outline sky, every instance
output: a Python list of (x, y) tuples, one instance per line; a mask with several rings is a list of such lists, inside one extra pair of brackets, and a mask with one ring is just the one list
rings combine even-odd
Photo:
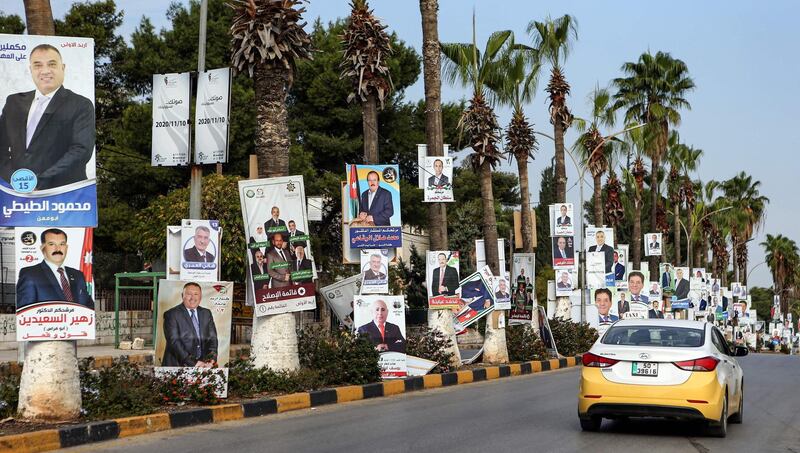
[[(665, 51), (684, 61), (697, 87), (687, 97), (693, 109), (682, 112), (682, 121), (678, 129), (683, 142), (705, 151), (694, 178), (704, 181), (728, 179), (742, 171), (761, 182), (760, 193), (770, 199), (765, 222), (749, 246), (749, 285), (770, 287), (772, 281), (760, 244), (767, 234), (782, 234), (800, 243), (800, 210), (794, 198), (800, 164), (794, 156), (800, 151), (800, 134), (793, 133), (800, 96), (800, 60), (796, 56), (800, 33), (794, 19), (800, 16), (800, 2), (785, 0), (762, 2), (733, 0), (704, 2), (681, 0), (657, 3), (632, 0), (610, 2), (555, 0), (550, 1), (516, 0), (439, 0), (439, 36), (441, 42), (469, 42), (473, 10), (477, 18), (477, 40), (481, 49), (492, 32), (509, 28), (520, 42), (530, 42), (526, 30), (528, 22), (571, 13), (578, 21), (578, 37), (563, 69), (573, 91), (567, 102), (575, 116), (587, 119), (589, 112), (587, 96), (596, 86), (607, 87), (612, 79), (621, 75), (620, 66), (625, 62), (637, 60), (643, 52)], [(401, 39), (421, 53), (421, 19), (417, 1), (371, 0), (375, 13)], [(120, 32), (126, 39), (145, 15), (158, 28), (170, 26), (165, 15), (169, 3), (162, 0), (115, 0), (126, 16)], [(325, 22), (349, 15), (348, 0), (317, 0), (306, 4), (306, 20), (310, 23), (319, 17)], [(536, 128), (552, 135), (544, 89), (548, 73), (545, 69), (536, 98), (524, 109)], [(543, 138), (536, 160), (529, 167), (533, 203), (537, 202), (541, 171), (553, 156), (553, 143)], [(568, 158), (568, 201), (579, 203), (578, 173)], [(464, 88), (442, 85), (443, 101), (457, 101), (470, 95)], [(0, 11), (24, 16), (23, 0), (3, 0)], [(406, 90), (405, 99), (413, 101), (424, 97), (422, 76), (415, 85)], [(51, 0), (55, 18), (63, 16), (73, 1)], [(507, 125), (511, 114), (506, 107), (496, 109), (502, 126)], [(570, 147), (578, 136), (573, 127), (567, 134), (566, 143)], [(587, 183), (583, 191), (588, 200), (592, 187)]]

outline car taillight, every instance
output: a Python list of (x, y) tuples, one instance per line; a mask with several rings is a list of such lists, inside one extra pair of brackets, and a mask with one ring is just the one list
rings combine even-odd
[(607, 358), (590, 353), (585, 353), (582, 357), (582, 362), (583, 366), (588, 367), (595, 367), (604, 368), (612, 366), (619, 362), (619, 360)]
[(709, 356), (703, 358), (692, 360), (673, 362), (675, 366), (687, 371), (703, 371), (703, 372), (716, 370), (715, 369), (720, 360), (713, 357)]

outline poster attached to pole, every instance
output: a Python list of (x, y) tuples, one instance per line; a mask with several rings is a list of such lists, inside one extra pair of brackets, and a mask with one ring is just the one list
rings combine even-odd
[(208, 281), (214, 281), (218, 280), (221, 250), (220, 243), (220, 229), (218, 220), (201, 220), (183, 219), (181, 231), (181, 247), (182, 253), (181, 257), (180, 280)]
[(228, 153), (231, 81), (231, 68), (221, 68), (198, 73), (195, 121), (195, 150), (194, 163), (199, 164), (206, 164), (225, 163), (228, 159)]
[(152, 120), (152, 143), (151, 166), (172, 166), (187, 165), (189, 161), (190, 137), (190, 73), (153, 74), (152, 97), (153, 101)]
[(375, 349), (380, 353), (379, 362), (382, 378), (401, 378), (407, 376), (406, 357), (406, 344), (405, 311), (403, 296), (369, 295), (355, 296), (353, 304), (356, 333), (366, 337), (375, 345)]
[(458, 309), (460, 301), (458, 292), (459, 290), (459, 259), (460, 255), (458, 251), (428, 251), (426, 254), (426, 278), (428, 297), (428, 305), (429, 309)]

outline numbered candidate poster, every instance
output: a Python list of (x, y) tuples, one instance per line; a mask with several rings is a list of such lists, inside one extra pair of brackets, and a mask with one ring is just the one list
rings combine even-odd
[(382, 378), (401, 378), (407, 376), (406, 357), (406, 344), (405, 311), (403, 296), (369, 295), (360, 295), (354, 297), (354, 322), (357, 334), (367, 337), (375, 346), (376, 350), (380, 353), (379, 362)]
[(353, 305), (354, 297), (360, 293), (361, 275), (355, 275), (336, 282), (320, 289), (321, 293), (328, 304), (343, 325), (350, 329), (353, 329)]
[(239, 181), (239, 191), (248, 249), (247, 255), (253, 287), (256, 316), (272, 315), (282, 313), (316, 309), (314, 277), (315, 270), (307, 219), (303, 177), (299, 176), (281, 177)]
[(0, 110), (0, 161), (5, 162), (0, 171), (0, 226), (44, 226), (97, 227), (96, 172), (95, 168), (94, 41), (88, 38), (0, 34)]
[(577, 268), (565, 268), (556, 270), (556, 296), (570, 296), (573, 290), (577, 288), (578, 275), (577, 274)]
[(15, 229), (15, 242), (17, 341), (73, 340), (78, 339), (95, 339), (94, 288), (92, 270), (92, 228), (65, 228), (19, 227)]
[(573, 203), (560, 203), (562, 204), (549, 205), (550, 221), (550, 226), (551, 236), (574, 236), (574, 222)]
[(534, 289), (535, 279), (535, 254), (529, 253), (514, 253), (512, 262), (511, 301), (511, 310), (509, 313), (509, 325), (522, 324), (526, 324), (531, 322), (533, 318), (533, 310), (535, 306), (535, 293)]
[[(426, 172), (423, 170), (426, 166), (427, 148), (427, 144), (417, 144), (417, 154), (418, 158), (417, 163), (418, 169), (421, 171), (418, 171), (418, 188), (425, 190), (427, 179)], [(443, 157), (448, 157), (449, 153), (449, 144), (443, 144)]]
[(662, 255), (663, 251), (663, 246), (662, 233), (648, 233), (644, 235), (645, 253), (646, 256), (658, 256)]
[(215, 281), (219, 279), (220, 245), (219, 224), (218, 220), (201, 220), (183, 219), (181, 227), (181, 255), (180, 280)]
[(153, 109), (151, 166), (170, 166), (187, 165), (189, 161), (190, 137), (190, 108), (191, 90), (190, 73), (153, 74), (152, 97)]
[(402, 246), (402, 225), (400, 215), (399, 165), (363, 165), (347, 164), (346, 168), (348, 187), (347, 204), (343, 205), (343, 221), (350, 226), (348, 239), (351, 248), (396, 248)]
[(492, 286), (495, 297), (495, 310), (511, 310), (512, 306), (511, 295), (511, 283), (503, 277), (494, 276), (492, 280)]
[(429, 309), (458, 309), (460, 301), (459, 294), (459, 261), (460, 255), (458, 251), (428, 251), (426, 254), (426, 283), (428, 294)]
[[(207, 369), (220, 369), (223, 387), (217, 395), (224, 398), (227, 393), (227, 367), (230, 356), (230, 337), (232, 317), (233, 282), (207, 282), (175, 280), (160, 280), (157, 303), (154, 366), (157, 375), (185, 373), (189, 375)], [(208, 384), (219, 384), (214, 382), (211, 377)]]
[(467, 327), (493, 311), (495, 310), (494, 301), (494, 295), (492, 284), (493, 275), (489, 266), (483, 266), (480, 270), (463, 279), (460, 283), (461, 307), (457, 313), (454, 322), (454, 328), (457, 333), (463, 331)]
[(605, 271), (606, 275), (612, 273), (614, 248), (615, 244), (614, 239), (614, 232), (613, 228), (597, 227), (591, 226), (586, 229), (586, 235), (584, 241), (584, 247), (587, 252), (602, 252), (604, 255)]
[(552, 262), (554, 268), (569, 267), (573, 267), (575, 263), (574, 237), (570, 236), (554, 236), (552, 239)]
[(230, 97), (231, 75), (231, 68), (221, 68), (198, 73), (195, 121), (195, 154), (194, 163), (199, 164), (211, 164), (227, 162), (229, 129), (229, 121), (231, 101)]
[(361, 294), (389, 294), (389, 289), (388, 278), (389, 274), (388, 263), (388, 250), (384, 249), (361, 249), (361, 275), (362, 279), (361, 290)]
[(424, 197), (424, 202), (450, 202), (454, 201), (453, 190), (452, 184), (453, 180), (452, 157), (426, 157), (425, 160), (424, 172), (425, 176)]

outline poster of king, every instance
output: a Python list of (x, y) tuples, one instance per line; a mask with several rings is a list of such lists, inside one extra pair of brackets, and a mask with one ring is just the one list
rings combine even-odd
[(97, 225), (96, 172), (95, 168), (94, 41), (88, 38), (0, 34), (0, 77), (4, 81), (0, 86), (0, 207), (0, 226), (50, 226), (93, 227)]
[(351, 248), (362, 248), (379, 249), (402, 247), (402, 225), (400, 215), (399, 165), (362, 165), (348, 164), (346, 168), (348, 187), (348, 203), (343, 206), (343, 222), (349, 225), (349, 236), (344, 240), (349, 240)]
[(256, 316), (272, 315), (282, 313), (316, 309), (314, 277), (315, 270), (307, 219), (305, 194), (302, 175), (238, 181), (245, 233), (248, 240), (248, 259)]

